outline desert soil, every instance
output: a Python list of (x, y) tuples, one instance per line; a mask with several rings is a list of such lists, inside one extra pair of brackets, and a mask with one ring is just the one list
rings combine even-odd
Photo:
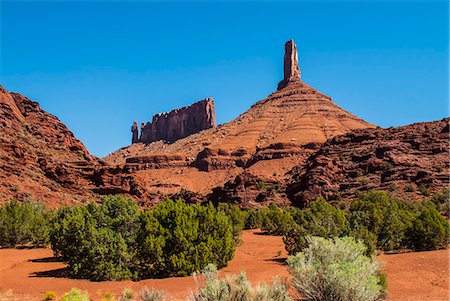
[[(1, 249), (0, 254), (0, 300), (42, 300), (45, 291), (55, 291), (60, 295), (74, 287), (89, 291), (90, 296), (95, 300), (99, 300), (104, 292), (110, 291), (118, 295), (124, 288), (129, 287), (136, 291), (146, 287), (163, 290), (176, 299), (181, 299), (196, 287), (196, 283), (193, 277), (168, 278), (164, 279), (150, 279), (137, 282), (125, 281), (91, 282), (87, 280), (80, 280), (63, 278), (62, 273), (65, 265), (52, 259), (53, 255), (51, 249), (27, 249), (23, 250), (9, 249)], [(448, 250), (388, 255), (382, 255), (377, 258), (383, 263), (388, 275), (389, 289), (389, 300), (448, 300), (449, 292), (448, 263)], [(222, 270), (221, 275), (228, 275), (245, 271), (249, 280), (253, 283), (264, 281), (271, 281), (277, 274), (281, 277), (289, 277), (284, 260), (287, 255), (281, 237), (261, 235), (258, 231), (250, 230), (243, 232), (241, 245), (237, 248), (235, 257), (231, 260), (228, 266)]]

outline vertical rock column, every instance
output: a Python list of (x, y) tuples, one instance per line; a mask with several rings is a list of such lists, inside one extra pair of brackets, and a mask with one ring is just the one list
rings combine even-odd
[(298, 63), (298, 55), (297, 51), (296, 46), (293, 40), (289, 40), (289, 41), (285, 43), (284, 66), (284, 78), (278, 85), (278, 90), (280, 90), (287, 86), (289, 83), (296, 82), (301, 82), (300, 75), (301, 77), (300, 69)]
[(138, 125), (136, 121), (133, 124), (132, 129), (131, 127), (132, 135), (132, 144), (137, 143), (139, 142), (138, 129)]

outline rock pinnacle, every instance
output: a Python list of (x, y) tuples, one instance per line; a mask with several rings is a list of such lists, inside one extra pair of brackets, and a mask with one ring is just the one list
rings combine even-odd
[(284, 66), (284, 78), (278, 85), (278, 90), (282, 89), (292, 82), (300, 82), (300, 69), (298, 63), (298, 56), (296, 46), (293, 40), (290, 40), (285, 43)]

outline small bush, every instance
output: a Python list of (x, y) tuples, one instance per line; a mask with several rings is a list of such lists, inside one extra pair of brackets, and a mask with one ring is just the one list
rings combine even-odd
[(449, 230), (449, 225), (446, 219), (442, 216), (439, 213), (434, 206), (430, 204), (431, 205), (426, 206), (420, 215), (412, 221), (411, 225), (407, 231), (407, 235), (411, 248), (417, 251), (430, 250), (436, 249), (441, 246), (445, 246), (448, 242)]
[(394, 192), (398, 190), (398, 187), (394, 184), (392, 184), (388, 186), (388, 190), (392, 192)]
[(426, 196), (430, 196), (430, 192), (428, 190), (425, 185), (421, 184), (419, 187), (419, 191), (420, 191), (422, 195)]
[(56, 300), (57, 296), (56, 292), (54, 291), (46, 291), (44, 294), (44, 299), (45, 301)]
[(104, 291), (103, 296), (100, 300), (101, 301), (116, 301), (115, 295), (111, 292), (105, 292)]
[(140, 293), (140, 297), (142, 301), (161, 301), (165, 300), (165, 294), (164, 292), (153, 289), (143, 288)]
[(356, 301), (364, 301), (379, 300), (384, 296), (383, 287), (385, 279), (381, 275), (380, 268), (375, 260), (363, 255), (366, 251), (363, 242), (357, 242), (352, 238), (346, 237), (331, 239), (326, 239), (319, 237), (308, 237), (308, 248), (294, 256), (288, 258), (289, 271), (292, 276), (292, 284), (297, 291), (308, 300), (323, 301), (345, 301), (349, 300)]
[(133, 301), (135, 298), (135, 292), (130, 288), (125, 288), (122, 293), (119, 299), (119, 301)]
[(272, 285), (266, 285), (264, 284), (253, 288), (251, 284), (247, 279), (244, 273), (225, 278), (219, 278), (218, 275), (217, 268), (213, 265), (209, 265), (203, 270), (202, 274), (205, 280), (205, 287), (199, 288), (188, 297), (188, 300), (195, 301), (279, 301), (290, 301), (291, 299), (288, 294), (288, 285), (281, 283), (277, 277)]
[(65, 293), (61, 298), (60, 301), (90, 301), (89, 295), (88, 295), (87, 291), (81, 291), (80, 289), (76, 288), (72, 288), (69, 292)]
[(431, 198), (431, 200), (436, 207), (438, 211), (448, 216), (448, 214), (450, 210), (449, 206), (450, 204), (450, 192), (448, 189), (438, 193), (434, 194)]
[(406, 185), (405, 187), (405, 191), (408, 192), (414, 192), (415, 190), (414, 186), (412, 185)]

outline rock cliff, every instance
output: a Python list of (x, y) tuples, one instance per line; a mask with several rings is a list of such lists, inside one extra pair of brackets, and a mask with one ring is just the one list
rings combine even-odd
[(395, 128), (381, 129), (365, 129), (357, 130), (330, 139), (316, 152), (309, 157), (306, 164), (298, 166), (291, 171), (292, 177), (287, 189), (288, 194), (293, 203), (299, 206), (304, 206), (321, 195), (330, 201), (336, 201), (347, 200), (355, 197), (357, 193), (372, 190), (383, 190), (401, 199), (414, 200), (426, 198), (426, 194), (439, 192), (449, 187), (449, 169), (450, 165), (449, 136), (449, 117), (440, 121), (419, 123)]
[(207, 98), (189, 106), (173, 110), (167, 113), (160, 113), (153, 116), (152, 122), (142, 123), (140, 135), (139, 139), (137, 139), (138, 133), (137, 122), (134, 123), (132, 127), (132, 143), (136, 143), (140, 142), (148, 144), (155, 141), (162, 140), (170, 143), (203, 130), (215, 127), (216, 123), (214, 107), (214, 102), (212, 98)]

